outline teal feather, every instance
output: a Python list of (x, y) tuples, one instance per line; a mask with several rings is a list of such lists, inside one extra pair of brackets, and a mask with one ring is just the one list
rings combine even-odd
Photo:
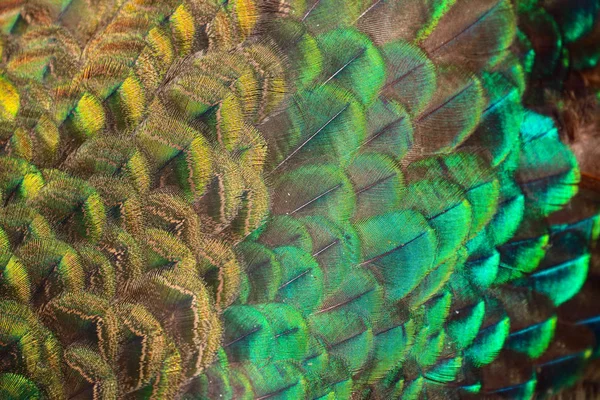
[(424, 303), (440, 292), (449, 281), (456, 270), (461, 268), (467, 256), (466, 250), (460, 248), (457, 252), (437, 265), (421, 282), (409, 297), (409, 301), (411, 308), (413, 308)]
[[(356, 209), (354, 213), (354, 220), (360, 220), (366, 218), (374, 214), (382, 214), (397, 209), (405, 192), (404, 181), (403, 174), (397, 166), (392, 158), (374, 154), (358, 155), (347, 169), (347, 174), (352, 182), (356, 196)], [(406, 190), (410, 192), (410, 188)]]
[(545, 352), (553, 337), (556, 324), (556, 316), (548, 320), (521, 330), (510, 334), (506, 347), (512, 350), (525, 353), (532, 358), (537, 358)]
[[(367, 220), (357, 226), (358, 233), (361, 243), (363, 259), (360, 265), (367, 265), (377, 270), (382, 276), (384, 281), (389, 287), (387, 295), (392, 301), (403, 297), (419, 283), (432, 268), (436, 253), (437, 241), (434, 232), (422, 215), (411, 211), (406, 211), (399, 213), (387, 214)], [(399, 226), (407, 227), (404, 231), (385, 229)], [(401, 264), (408, 267), (400, 269), (395, 267)], [(385, 233), (394, 232), (393, 236)]]
[(521, 134), (523, 143), (522, 148), (521, 163), (517, 172), (517, 180), (526, 196), (530, 200), (530, 204), (539, 208), (540, 212), (546, 215), (559, 209), (576, 193), (580, 175), (575, 159), (569, 149), (561, 145), (556, 127), (550, 118), (530, 112), (525, 117), (521, 130)]
[[(337, 29), (318, 36), (317, 41), (325, 57), (323, 68), (324, 84), (334, 82), (347, 89), (355, 95), (363, 105), (370, 105), (373, 101), (382, 87), (385, 79), (385, 66), (380, 52), (367, 36), (356, 30), (346, 29)], [(342, 46), (346, 52), (340, 53), (335, 50)]]
[(476, 304), (456, 311), (448, 323), (447, 330), (448, 334), (452, 340), (459, 349), (463, 349), (472, 344), (482, 325), (485, 314), (485, 304), (482, 300)]
[(353, 267), (359, 263), (359, 252), (360, 248), (357, 234), (353, 228), (348, 224), (339, 226), (322, 217), (308, 217), (302, 220), (311, 235), (313, 243), (313, 251), (312, 255), (320, 265), (328, 265), (324, 272), (324, 289), (325, 293), (330, 293), (339, 287), (342, 282), (347, 279)]
[(501, 72), (485, 73), (481, 78), (482, 85), (486, 94), (486, 104), (483, 111), (480, 124), (474, 133), (465, 144), (465, 148), (474, 147), (482, 147), (489, 151), (492, 165), (496, 166), (505, 160), (511, 150), (516, 146), (519, 139), (519, 130), (523, 116), (523, 108), (521, 104), (521, 93), (518, 87)]
[(323, 300), (324, 295), (323, 288), (323, 272), (318, 264), (311, 254), (298, 249), (295, 247), (287, 246), (289, 247), (280, 247), (275, 249), (276, 256), (282, 268), (282, 278), (278, 289), (277, 300), (285, 303), (289, 303), (294, 305), (305, 315), (309, 314), (319, 307)]
[(504, 316), (497, 321), (482, 329), (480, 331), (471, 346), (466, 350), (465, 355), (468, 359), (476, 365), (483, 365), (491, 363), (496, 357), (504, 345), (509, 333), (510, 321), (508, 317)]
[(496, 281), (500, 265), (500, 253), (494, 249), (487, 249), (488, 252), (476, 256), (468, 260), (465, 266), (467, 271), (469, 280), (477, 287), (483, 288), (487, 288)]
[(457, 251), (459, 247), (465, 243), (470, 232), (472, 215), (471, 205), (460, 187), (442, 179), (414, 181), (407, 189), (407, 195), (403, 202), (408, 207), (422, 212), (436, 233), (438, 241), (438, 250), (437, 261), (441, 262), (445, 260)]

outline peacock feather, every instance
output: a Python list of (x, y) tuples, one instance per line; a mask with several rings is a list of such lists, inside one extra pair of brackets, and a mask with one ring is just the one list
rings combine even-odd
[[(564, 0), (0, 0), (0, 399), (477, 399), (528, 399), (549, 397), (574, 384), (581, 395), (600, 388), (600, 378), (589, 368), (600, 354), (599, 266), (594, 243), (600, 234), (599, 189), (594, 183), (595, 153), (584, 148), (600, 130), (600, 0)], [(587, 119), (572, 120), (585, 106)]]

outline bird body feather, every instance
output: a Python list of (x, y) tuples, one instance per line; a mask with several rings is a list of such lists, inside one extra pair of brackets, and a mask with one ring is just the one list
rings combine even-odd
[(10, 399), (365, 399), (542, 398), (577, 383), (600, 353), (594, 244), (600, 231), (595, 191), (579, 189), (582, 172), (548, 107), (561, 104), (568, 76), (597, 66), (598, 0), (561, 1), (529, 0), (8, 0), (0, 4), (0, 346), (0, 397)]

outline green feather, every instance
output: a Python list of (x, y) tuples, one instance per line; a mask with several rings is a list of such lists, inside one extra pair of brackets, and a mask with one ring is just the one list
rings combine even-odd
[(411, 117), (403, 107), (395, 101), (386, 99), (380, 97), (367, 111), (367, 136), (360, 149), (362, 153), (378, 153), (389, 156), (396, 160), (401, 160), (413, 145), (413, 129)]
[(384, 82), (385, 76), (385, 64), (379, 51), (367, 36), (354, 29), (336, 29), (316, 37), (324, 56), (324, 82), (335, 82), (353, 92), (363, 105), (370, 105), (376, 97)]
[(254, 398), (270, 398), (287, 399), (291, 400), (305, 397), (307, 388), (306, 385), (306, 380), (299, 369), (291, 363), (283, 361), (271, 363), (261, 369), (254, 365), (248, 364), (244, 365), (244, 373), (252, 386)]
[(432, 268), (436, 256), (437, 240), (434, 232), (423, 216), (413, 211), (406, 211), (390, 213), (375, 217), (356, 225), (362, 248), (362, 265), (369, 265), (378, 270), (388, 288), (387, 292), (388, 298), (394, 300), (402, 298), (420, 282)]
[(569, 149), (560, 142), (558, 131), (552, 120), (548, 117), (532, 112), (527, 112), (521, 129), (522, 145), (521, 162), (517, 171), (517, 180), (527, 198), (532, 205), (538, 208), (543, 215), (547, 215), (559, 209), (575, 195), (580, 177), (580, 173), (575, 158)]
[(382, 48), (387, 67), (387, 77), (385, 85), (382, 91), (382, 97), (388, 100), (394, 100), (406, 107), (412, 115), (419, 115), (427, 106), (432, 99), (437, 85), (437, 77), (434, 65), (418, 47), (406, 42), (399, 41), (386, 44)]
[(352, 266), (358, 264), (359, 258), (360, 246), (357, 235), (353, 228), (348, 224), (339, 226), (322, 217), (309, 217), (301, 219), (312, 238), (313, 244), (312, 255), (321, 266), (327, 266), (324, 270), (324, 289), (325, 293), (330, 293), (335, 289), (346, 279), (351, 270)]
[(562, 304), (577, 294), (585, 281), (587, 275), (590, 257), (589, 255), (581, 255), (575, 258), (542, 270), (532, 274), (528, 277), (515, 281), (515, 285), (530, 287), (538, 292), (546, 294), (556, 305)]
[(331, 161), (343, 166), (347, 164), (362, 142), (366, 134), (365, 119), (365, 111), (359, 100), (353, 95), (333, 82), (328, 82), (313, 89), (301, 92), (294, 100), (294, 104), (289, 111), (290, 127), (291, 132), (285, 137), (286, 142), (282, 144), (282, 152), (276, 153), (277, 159), (276, 169), (285, 167), (289, 164), (325, 162)]
[(404, 324), (397, 325), (393, 324), (390, 317), (390, 322), (386, 321), (384, 326), (381, 331), (375, 333), (374, 342), (373, 364), (368, 373), (368, 381), (372, 383), (384, 377), (391, 370), (395, 367), (401, 364), (409, 350), (412, 343), (412, 335), (414, 332), (414, 327), (411, 321)]
[(246, 295), (240, 299), (244, 303), (265, 303), (274, 300), (282, 280), (282, 273), (281, 266), (273, 252), (267, 248), (256, 243), (246, 242), (237, 246), (237, 250), (245, 261), (246, 265), (246, 277), (245, 281), (248, 286)]
[(491, 363), (495, 358), (502, 348), (508, 336), (510, 327), (510, 319), (507, 317), (503, 317), (497, 322), (481, 330), (470, 347), (465, 352), (465, 357), (467, 358), (476, 365), (485, 365)]
[(294, 247), (279, 247), (274, 250), (277, 259), (281, 265), (282, 275), (282, 279), (278, 289), (277, 298), (278, 300), (295, 306), (305, 315), (309, 314), (319, 307), (323, 300), (324, 295), (323, 290), (323, 273), (320, 267), (314, 258), (308, 253)]
[(397, 209), (404, 194), (404, 178), (401, 172), (392, 159), (381, 155), (374, 154), (358, 155), (347, 169), (347, 174), (353, 185), (356, 195), (356, 210), (354, 216), (356, 220), (364, 219), (374, 215), (382, 214)]
[(264, 315), (254, 307), (248, 306), (232, 306), (227, 309), (223, 315), (226, 329), (224, 333), (223, 345), (228, 357), (233, 361), (241, 361), (266, 362), (272, 355), (272, 350), (275, 344), (274, 332)]
[(464, 349), (471, 345), (478, 333), (483, 321), (486, 307), (484, 301), (478, 301), (475, 305), (455, 311), (447, 325), (446, 331), (457, 348)]
[(492, 167), (500, 164), (514, 147), (518, 146), (519, 130), (523, 116), (523, 108), (521, 104), (521, 93), (518, 86), (514, 85), (504, 74), (498, 72), (494, 73), (484, 73), (481, 77), (482, 85), (486, 94), (487, 101), (482, 113), (480, 124), (474, 133), (465, 144), (466, 148), (473, 147), (483, 147), (490, 153)]
[(506, 346), (508, 348), (526, 354), (532, 358), (538, 358), (546, 351), (554, 335), (554, 332), (556, 328), (557, 318), (554, 316), (546, 321), (526, 328), (519, 331), (514, 332), (510, 334)]
[(7, 399), (22, 400), (28, 399), (37, 400), (42, 398), (39, 390), (33, 382), (21, 375), (10, 373), (0, 374), (0, 393), (2, 397)]
[(470, 232), (472, 214), (471, 205), (466, 198), (462, 188), (446, 180), (439, 179), (413, 181), (407, 188), (407, 194), (402, 203), (404, 207), (420, 211), (428, 220), (429, 225), (435, 230), (438, 241), (438, 262), (442, 262), (452, 255), (466, 240)]
[(307, 352), (308, 344), (308, 328), (304, 319), (300, 313), (294, 307), (283, 304), (278, 304), (274, 303), (259, 306), (257, 307), (265, 316), (271, 327), (276, 341), (274, 355), (275, 359), (288, 360), (299, 360), (303, 359)]

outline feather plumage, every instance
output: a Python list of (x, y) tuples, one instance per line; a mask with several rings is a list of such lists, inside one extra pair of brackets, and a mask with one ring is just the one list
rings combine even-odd
[(589, 190), (576, 197), (581, 174), (576, 156), (561, 139), (557, 122), (544, 112), (569, 84), (550, 85), (548, 77), (567, 76), (568, 51), (576, 72), (597, 65), (598, 1), (581, 0), (562, 14), (562, 1), (458, 0), (233, 0), (14, 1), (0, 4), (0, 355), (0, 396), (8, 398), (300, 399), (367, 398), (528, 398), (550, 394), (575, 383), (598, 353), (595, 299), (593, 249), (598, 233), (598, 214)]

